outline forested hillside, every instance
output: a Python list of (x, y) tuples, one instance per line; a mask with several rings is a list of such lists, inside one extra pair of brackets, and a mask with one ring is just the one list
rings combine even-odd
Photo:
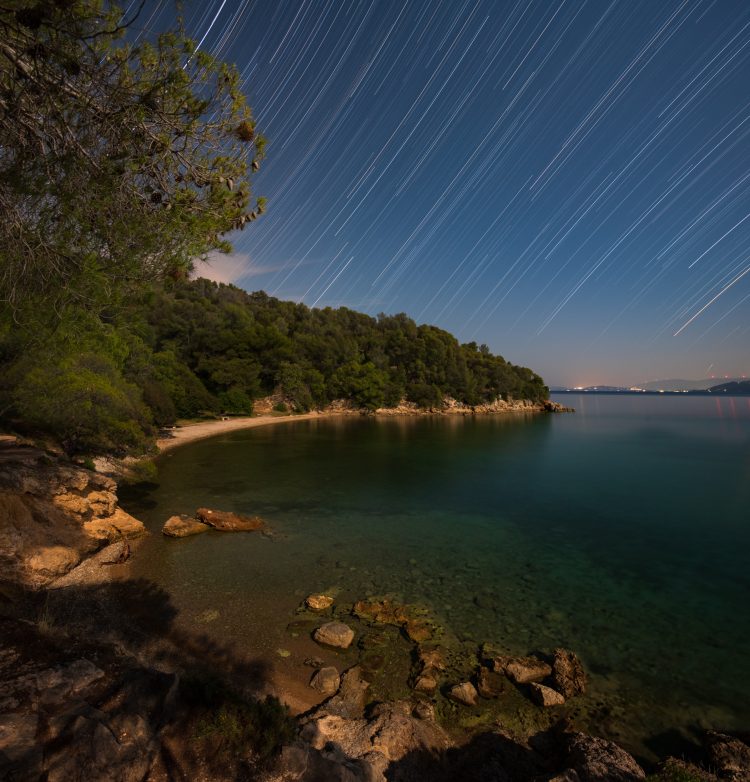
[(0, 392), (4, 424), (56, 435), (70, 451), (129, 450), (145, 448), (157, 427), (207, 413), (252, 413), (253, 400), (280, 391), (297, 412), (322, 407), (334, 399), (347, 399), (364, 409), (395, 405), (404, 398), (426, 408), (439, 405), (447, 395), (472, 406), (499, 397), (544, 400), (548, 392), (541, 378), (529, 369), (515, 366), (474, 343), (460, 345), (452, 335), (431, 325), (418, 325), (405, 315), (371, 317), (348, 309), (317, 309), (202, 279), (153, 290), (108, 318), (80, 315), (59, 325), (53, 338), (38, 344), (7, 332), (0, 345), (4, 374)]
[(142, 338), (155, 355), (148, 381), (159, 395), (171, 415), (188, 416), (205, 409), (233, 412), (249, 412), (253, 399), (281, 389), (299, 411), (323, 406), (334, 399), (347, 398), (365, 409), (396, 405), (403, 397), (424, 407), (438, 406), (446, 395), (471, 405), (501, 396), (539, 400), (548, 396), (541, 378), (527, 369), (515, 366), (474, 343), (461, 346), (452, 335), (431, 325), (418, 325), (405, 315), (371, 317), (348, 309), (311, 309), (303, 304), (280, 301), (260, 292), (248, 294), (237, 288), (201, 279), (155, 295), (139, 311)]

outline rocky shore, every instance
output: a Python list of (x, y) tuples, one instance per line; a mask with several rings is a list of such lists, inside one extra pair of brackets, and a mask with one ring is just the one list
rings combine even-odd
[[(179, 629), (170, 597), (153, 584), (131, 578), (124, 566), (133, 540), (146, 533), (142, 524), (118, 507), (114, 480), (36, 449), (5, 443), (0, 448), (0, 638), (0, 778), (9, 780), (72, 779), (161, 782), (174, 779), (302, 781), (468, 780), (627, 781), (647, 778), (641, 763), (615, 743), (584, 732), (576, 724), (577, 703), (586, 703), (588, 671), (573, 651), (559, 648), (519, 656), (489, 642), (472, 649), (451, 644), (448, 634), (423, 607), (404, 605), (388, 597), (367, 597), (348, 604), (329, 594), (310, 594), (300, 604), (293, 632), (307, 633), (326, 659), (309, 658), (307, 682), (316, 705), (293, 719), (276, 696), (267, 661), (251, 659), (211, 638)], [(668, 758), (653, 770), (652, 780), (750, 780), (750, 748), (745, 737), (709, 732), (690, 758)], [(212, 529), (234, 534), (267, 533), (263, 520), (201, 507), (193, 518), (174, 517), (166, 522), (164, 533), (176, 537)], [(392, 679), (402, 680), (397, 698), (384, 696)]]

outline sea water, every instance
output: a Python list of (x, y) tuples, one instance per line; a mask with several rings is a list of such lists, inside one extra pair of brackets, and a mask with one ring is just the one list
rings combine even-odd
[[(378, 594), (427, 607), (468, 648), (489, 640), (517, 653), (566, 647), (578, 652), (591, 676), (589, 727), (645, 751), (676, 731), (685, 734), (702, 728), (748, 729), (750, 717), (750, 398), (564, 395), (557, 400), (576, 408), (575, 414), (397, 418), (352, 417), (296, 422), (230, 433), (175, 449), (159, 459), (159, 483), (125, 505), (156, 533), (138, 550), (132, 572), (168, 590), (183, 622), (264, 655), (289, 645), (288, 626), (305, 594), (328, 590), (340, 603)], [(210, 533), (175, 542), (157, 534), (167, 517), (203, 506), (261, 515), (275, 535)]]

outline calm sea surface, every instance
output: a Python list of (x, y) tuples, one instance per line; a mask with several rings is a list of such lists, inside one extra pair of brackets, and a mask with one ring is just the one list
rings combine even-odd
[[(625, 738), (626, 743), (653, 742), (671, 728), (750, 728), (750, 398), (561, 395), (557, 400), (576, 408), (576, 414), (464, 418), (340, 419), (291, 423), (232, 433), (180, 448), (159, 459), (159, 487), (128, 504), (155, 532), (135, 557), (135, 574), (154, 580), (172, 594), (182, 622), (268, 655), (290, 644), (288, 625), (302, 596), (318, 590), (334, 590), (341, 602), (384, 593), (429, 607), (461, 644), (495, 641), (518, 653), (564, 645), (578, 652), (592, 674), (591, 700), (607, 704), (590, 726)], [(176, 542), (157, 534), (168, 515), (193, 512), (198, 505), (258, 514), (267, 519), (277, 537), (212, 533)]]

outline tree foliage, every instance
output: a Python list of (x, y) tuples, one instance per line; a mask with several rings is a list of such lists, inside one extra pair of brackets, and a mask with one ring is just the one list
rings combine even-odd
[(97, 0), (24, 0), (0, 7), (0, 230), (0, 302), (11, 308), (16, 319), (47, 312), (59, 317), (66, 306), (111, 306), (116, 296), (133, 291), (145, 281), (184, 276), (194, 259), (216, 249), (229, 249), (221, 235), (256, 218), (265, 206), (261, 198), (252, 204), (247, 170), (256, 170), (264, 153), (264, 139), (257, 132), (234, 68), (213, 59), (178, 30), (159, 35), (155, 40), (132, 43), (125, 34), (128, 23), (117, 6)]

